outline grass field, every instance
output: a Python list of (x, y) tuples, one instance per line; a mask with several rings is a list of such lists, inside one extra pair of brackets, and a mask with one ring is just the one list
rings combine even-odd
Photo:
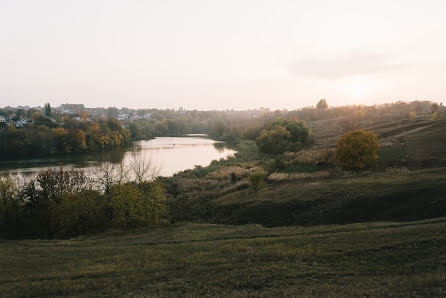
[(248, 295), (269, 296), (273, 295), (364, 296), (446, 296), (446, 217), (437, 219), (413, 222), (391, 223), (386, 222), (338, 226), (265, 228), (258, 225), (232, 226), (201, 224), (187, 224), (175, 227), (127, 233), (116, 232), (67, 240), (40, 240), (0, 241), (0, 296), (122, 296), (126, 295), (163, 296), (196, 295), (227, 296)]
[(399, 173), (378, 173), (373, 175), (338, 178), (329, 178), (310, 181), (297, 181), (267, 184), (256, 192), (250, 189), (246, 189), (230, 193), (212, 201), (212, 210), (208, 212), (215, 223), (238, 224), (256, 223), (268, 226), (297, 225), (342, 224), (357, 222), (417, 220), (442, 216), (446, 216), (446, 168), (435, 168)]

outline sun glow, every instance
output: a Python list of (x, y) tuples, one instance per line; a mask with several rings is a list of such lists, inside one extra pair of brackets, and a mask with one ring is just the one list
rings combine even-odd
[(351, 77), (342, 80), (339, 86), (341, 92), (345, 95), (350, 97), (354, 99), (362, 99), (370, 95), (372, 91), (372, 87), (370, 81), (365, 78), (359, 77)]

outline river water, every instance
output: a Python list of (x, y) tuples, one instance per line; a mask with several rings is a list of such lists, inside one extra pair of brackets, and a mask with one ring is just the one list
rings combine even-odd
[(224, 143), (212, 140), (199, 135), (192, 135), (185, 137), (161, 137), (145, 141), (135, 141), (130, 148), (115, 150), (105, 153), (83, 154), (77, 154), (43, 158), (27, 159), (0, 162), (0, 176), (11, 175), (15, 175), (23, 177), (33, 177), (40, 171), (50, 167), (57, 167), (61, 166), (66, 169), (82, 169), (87, 171), (93, 169), (105, 161), (108, 162), (129, 164), (135, 158), (150, 160), (155, 166), (159, 167), (161, 176), (170, 176), (177, 172), (192, 168), (196, 165), (205, 166), (209, 165), (212, 160), (216, 160), (233, 155), (235, 151), (227, 148)]

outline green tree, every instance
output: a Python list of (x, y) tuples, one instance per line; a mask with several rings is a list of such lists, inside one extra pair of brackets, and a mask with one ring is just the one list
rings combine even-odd
[(111, 186), (111, 206), (113, 214), (113, 224), (118, 227), (130, 228), (144, 226), (148, 224), (154, 224), (159, 223), (165, 211), (165, 197), (162, 188), (158, 183), (152, 182), (148, 182), (136, 183), (133, 182), (124, 184)]
[(78, 193), (66, 193), (62, 194), (60, 203), (56, 205), (52, 214), (52, 223), (56, 236), (71, 237), (94, 231), (102, 231), (106, 228), (109, 221), (107, 201), (101, 194), (95, 191), (86, 190)]
[(109, 107), (107, 110), (107, 114), (108, 118), (117, 118), (119, 114), (119, 110), (115, 107)]
[(337, 141), (336, 158), (344, 167), (353, 168), (363, 168), (371, 166), (375, 163), (378, 158), (377, 151), (379, 148), (378, 138), (374, 132), (357, 129), (346, 134)]
[(262, 152), (275, 154), (287, 151), (297, 151), (303, 148), (304, 144), (309, 144), (313, 142), (313, 137), (311, 132), (303, 121), (293, 121), (280, 119), (273, 122), (271, 130), (263, 130), (261, 134), (256, 141), (259, 148)]
[(288, 147), (289, 143), (289, 139), (291, 138), (291, 133), (281, 126), (280, 126), (268, 131), (264, 129), (259, 137), (256, 141), (257, 145), (262, 152), (273, 154), (282, 153), (286, 151)]
[(44, 115), (48, 117), (51, 117), (52, 116), (51, 107), (49, 103), (45, 103), (44, 108)]
[(25, 116), (25, 111), (22, 109), (17, 109), (16, 116), (17, 114), (17, 117), (21, 118)]

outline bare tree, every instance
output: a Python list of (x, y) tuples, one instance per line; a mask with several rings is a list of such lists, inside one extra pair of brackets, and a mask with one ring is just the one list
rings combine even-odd
[(151, 155), (149, 156), (143, 153), (138, 154), (135, 152), (131, 154), (131, 159), (129, 163), (129, 168), (134, 180), (138, 183), (154, 180), (160, 174), (161, 170), (161, 166), (156, 164), (153, 160)]
[(124, 183), (128, 181), (129, 172), (127, 168), (123, 162), (116, 164), (108, 161), (104, 161), (99, 164), (93, 171), (93, 176), (95, 177), (95, 181), (104, 192), (105, 194), (109, 194), (112, 186), (115, 184), (120, 184)]

